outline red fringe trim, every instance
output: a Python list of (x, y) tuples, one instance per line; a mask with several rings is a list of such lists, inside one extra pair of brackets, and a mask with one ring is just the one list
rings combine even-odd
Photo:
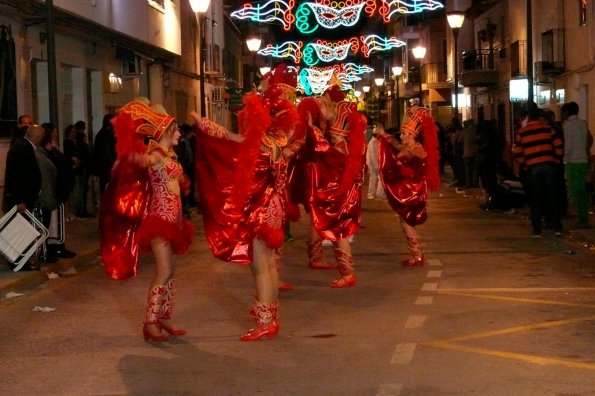
[(154, 215), (149, 215), (142, 222), (138, 230), (139, 245), (142, 251), (147, 252), (151, 251), (150, 241), (156, 238), (161, 238), (166, 240), (171, 244), (174, 255), (181, 255), (187, 252), (192, 241), (192, 237), (195, 231), (192, 224), (183, 220), (180, 228), (178, 225), (165, 220)]
[(281, 229), (276, 229), (272, 228), (265, 223), (262, 223), (256, 230), (256, 234), (260, 239), (264, 241), (267, 246), (273, 249), (279, 248), (283, 246), (284, 241), (285, 237), (285, 230)]
[(262, 97), (255, 93), (248, 93), (243, 100), (245, 107), (238, 113), (239, 129), (240, 134), (246, 138), (242, 143), (242, 148), (239, 152), (237, 165), (232, 178), (233, 192), (230, 198), (232, 207), (243, 210), (247, 199), (252, 187), (252, 182), (256, 168), (255, 164), (260, 153), (260, 147), (263, 135), (270, 126), (272, 121), (267, 107)]
[(427, 171), (426, 176), (428, 189), (435, 192), (440, 186), (441, 182), (439, 168), (439, 158), (440, 160), (438, 137), (437, 138), (438, 129), (435, 124), (434, 120), (430, 117), (423, 117), (422, 126), (424, 132), (423, 141), (423, 145), (427, 155), (426, 159), (427, 161)]
[(338, 187), (338, 192), (342, 193), (353, 187), (355, 179), (363, 173), (363, 166), (365, 159), (365, 132), (367, 124), (365, 117), (356, 111), (353, 111), (347, 118), (350, 130), (348, 137), (348, 142), (349, 156), (347, 160), (347, 164)]

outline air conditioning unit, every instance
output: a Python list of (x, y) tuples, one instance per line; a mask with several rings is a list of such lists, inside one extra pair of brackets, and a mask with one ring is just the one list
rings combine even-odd
[(213, 103), (217, 102), (221, 102), (223, 101), (224, 93), (224, 87), (213, 87), (211, 91), (211, 95), (212, 101)]

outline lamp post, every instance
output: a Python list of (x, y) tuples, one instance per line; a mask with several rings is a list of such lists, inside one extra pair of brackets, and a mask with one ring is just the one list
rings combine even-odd
[(413, 56), (417, 59), (419, 60), (419, 95), (420, 105), (422, 105), (422, 61), (426, 54), (426, 49), (427, 48), (422, 45), (418, 45), (412, 49)]
[(200, 33), (200, 42), (199, 73), (200, 77), (199, 84), (199, 89), (201, 97), (200, 104), (200, 111), (201, 117), (206, 117), (206, 104), (205, 79), (204, 66), (206, 54), (205, 24), (206, 17), (204, 15), (210, 4), (210, 0), (190, 0), (191, 7), (197, 19), (197, 22)]
[(258, 50), (259, 50), (261, 45), (261, 41), (260, 37), (256, 36), (252, 36), (247, 39), (246, 40), (246, 44), (248, 48), (249, 51), (253, 53), (252, 76), (252, 84), (256, 84), (256, 54)]
[(403, 70), (403, 66), (393, 66), (392, 68), (393, 76), (395, 77), (396, 95), (396, 101), (397, 125), (397, 129), (400, 130), (401, 123), (400, 116), (400, 102), (399, 79), (401, 75)]
[(447, 17), (448, 23), (451, 28), (453, 32), (454, 42), (454, 101), (453, 118), (459, 120), (458, 95), (458, 37), (459, 31), (462, 26), (464, 22), (465, 14), (459, 11), (448, 12)]

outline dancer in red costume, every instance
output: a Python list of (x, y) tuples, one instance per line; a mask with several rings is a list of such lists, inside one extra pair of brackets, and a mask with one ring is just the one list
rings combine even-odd
[[(166, 341), (168, 336), (163, 331), (176, 336), (186, 334), (184, 330), (176, 328), (171, 321), (172, 317), (174, 293), (174, 270), (173, 255), (180, 255), (188, 250), (194, 230), (193, 226), (182, 218), (181, 187), (187, 188), (189, 184), (172, 148), (179, 142), (180, 134), (174, 118), (150, 106), (145, 101), (137, 100), (129, 103), (117, 111), (118, 115), (112, 120), (117, 138), (118, 159), (112, 171), (112, 176), (102, 200), (100, 218), (102, 258), (108, 275), (115, 279), (126, 279), (135, 275), (139, 250), (152, 251), (156, 265), (156, 273), (150, 287), (143, 330), (144, 341)], [(151, 138), (147, 147), (144, 143), (146, 136)]]
[(406, 236), (411, 257), (403, 262), (404, 266), (420, 266), (424, 264), (424, 257), (421, 245), (421, 240), (414, 226), (425, 223), (427, 216), (426, 206), (427, 198), (427, 189), (434, 190), (438, 188), (440, 184), (438, 161), (439, 157), (438, 152), (437, 129), (429, 109), (417, 106), (417, 102), (413, 102), (413, 106), (407, 111), (407, 118), (401, 128), (401, 143), (394, 137), (386, 133), (381, 125), (376, 126), (376, 132), (381, 139), (380, 148), (379, 164), (381, 180), (391, 207), (399, 216), (401, 226)]
[(242, 341), (260, 340), (263, 336), (274, 339), (280, 328), (278, 294), (279, 278), (276, 255), (283, 244), (288, 217), (288, 203), (286, 189), (288, 163), (303, 144), (303, 133), (295, 105), (296, 74), (282, 64), (272, 72), (264, 76), (261, 85), (263, 95), (253, 92), (244, 97), (244, 107), (238, 116), (239, 134), (232, 133), (223, 127), (194, 113), (197, 130), (197, 153), (196, 164), (200, 182), (199, 187), (207, 241), (214, 256), (226, 261), (249, 265), (255, 280), (256, 294), (251, 314), (254, 318), (257, 326), (240, 337)]
[[(352, 287), (356, 281), (349, 237), (355, 233), (361, 221), (361, 187), (363, 180), (365, 157), (365, 138), (366, 120), (364, 116), (358, 113), (356, 103), (344, 101), (344, 94), (337, 85), (333, 85), (322, 97), (306, 98), (301, 101), (298, 108), (302, 122), (308, 126), (307, 144), (303, 154), (302, 164), (305, 168), (305, 177), (300, 186), (300, 177), (292, 178), (292, 200), (303, 203), (310, 215), (311, 225), (307, 244), (310, 269), (326, 269), (335, 268), (332, 264), (323, 262), (322, 239), (329, 239), (332, 243), (340, 278), (332, 282), (330, 286), (334, 288)], [(305, 197), (299, 196), (305, 191)]]

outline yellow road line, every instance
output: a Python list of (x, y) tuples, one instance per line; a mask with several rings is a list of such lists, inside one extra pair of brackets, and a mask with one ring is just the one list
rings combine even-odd
[(437, 342), (422, 343), (422, 345), (427, 346), (480, 354), (523, 361), (530, 363), (544, 365), (553, 365), (562, 366), (570, 368), (578, 368), (582, 369), (595, 370), (595, 364), (593, 363), (582, 362), (558, 358), (537, 356), (504, 351), (473, 347), (459, 344), (453, 344), (446, 342), (437, 341)]
[(523, 302), (529, 303), (549, 305), (570, 306), (576, 307), (595, 308), (595, 304), (567, 303), (569, 302), (554, 301), (535, 299), (510, 297), (498, 296), (483, 295), (464, 292), (441, 292), (441, 294), (448, 295), (456, 296), (473, 297), (485, 299), (490, 299), (506, 301)]
[(570, 324), (595, 320), (595, 315), (585, 317), (543, 322), (507, 328), (485, 332), (472, 334), (464, 336), (456, 337), (438, 341), (436, 342), (444, 342), (448, 343), (465, 341), (496, 336), (528, 331), (538, 329), (542, 329), (560, 326)]
[(569, 291), (574, 291), (578, 292), (587, 291), (595, 291), (595, 287), (557, 287), (553, 288), (470, 288), (466, 289), (454, 288), (443, 288), (436, 290), (439, 292), (546, 292)]

